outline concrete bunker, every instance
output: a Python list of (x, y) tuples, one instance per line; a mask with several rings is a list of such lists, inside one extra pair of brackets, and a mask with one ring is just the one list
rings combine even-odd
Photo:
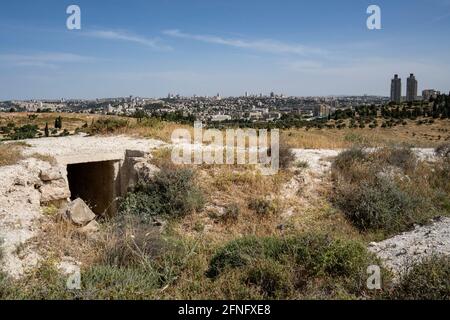
[(117, 191), (118, 178), (117, 169), (119, 165), (119, 161), (100, 161), (98, 162), (76, 163), (67, 165), (67, 178), (71, 195), (70, 199), (74, 200), (77, 198), (81, 198), (90, 206), (94, 213), (102, 216), (107, 215), (112, 216), (116, 210), (116, 202), (115, 198), (118, 196)]
[(138, 179), (139, 173), (148, 174), (155, 170), (148, 162), (149, 158), (146, 152), (130, 150), (126, 150), (125, 153), (120, 155), (102, 154), (95, 156), (81, 156), (62, 159), (61, 163), (65, 165), (67, 187), (70, 192), (70, 200), (74, 200), (79, 197), (87, 203), (91, 208), (94, 213), (101, 216), (113, 216), (117, 211), (118, 199), (128, 191), (133, 188)]

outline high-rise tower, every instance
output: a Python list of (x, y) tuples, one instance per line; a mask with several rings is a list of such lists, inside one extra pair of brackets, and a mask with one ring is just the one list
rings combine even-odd
[(397, 103), (397, 104), (401, 103), (401, 77), (400, 79), (396, 73), (394, 77), (391, 81), (391, 101)]
[(406, 99), (408, 102), (412, 102), (416, 100), (417, 100), (418, 84), (418, 83), (414, 75), (414, 74), (411, 73), (409, 78), (407, 80), (407, 84)]

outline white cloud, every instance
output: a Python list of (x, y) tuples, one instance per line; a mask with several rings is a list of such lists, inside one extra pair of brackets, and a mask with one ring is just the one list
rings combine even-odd
[(97, 38), (104, 39), (120, 41), (125, 41), (134, 43), (149, 47), (158, 50), (169, 50), (172, 49), (168, 46), (163, 45), (159, 43), (159, 39), (153, 38), (155, 39), (147, 38), (142, 36), (136, 35), (121, 31), (105, 30), (96, 30), (98, 31), (87, 32), (86, 35)]
[(326, 53), (326, 51), (321, 49), (298, 44), (290, 44), (270, 39), (256, 40), (248, 40), (225, 38), (217, 36), (184, 33), (176, 29), (174, 30), (167, 30), (163, 31), (163, 34), (168, 36), (198, 41), (208, 43), (229, 46), (239, 48), (243, 48), (266, 52), (281, 54), (291, 54), (302, 55), (317, 54), (322, 55)]

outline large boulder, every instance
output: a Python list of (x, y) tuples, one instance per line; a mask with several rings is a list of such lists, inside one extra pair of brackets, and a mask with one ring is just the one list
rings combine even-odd
[(81, 226), (85, 226), (89, 223), (94, 220), (96, 216), (93, 212), (83, 200), (78, 198), (68, 204), (63, 213), (64, 218), (69, 220), (76, 225)]

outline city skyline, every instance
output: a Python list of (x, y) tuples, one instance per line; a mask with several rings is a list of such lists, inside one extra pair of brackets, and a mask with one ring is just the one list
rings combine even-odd
[[(219, 92), (223, 96), (242, 96), (246, 92), (253, 94), (276, 92), (288, 96), (320, 96), (367, 95), (389, 96), (389, 81), (394, 73), (405, 76), (413, 73), (419, 81), (418, 92), (431, 88), (444, 92), (450, 90), (450, 45), (445, 40), (450, 30), (450, 1), (443, 0), (423, 1), (378, 1), (382, 15), (382, 30), (368, 30), (366, 25), (368, 1), (357, 1), (338, 3), (328, 1), (315, 4), (293, 1), (270, 3), (263, 1), (232, 1), (212, 3), (208, 1), (132, 1), (127, 9), (115, 2), (62, 1), (48, 0), (37, 4), (31, 1), (20, 1), (2, 4), (0, 32), (0, 100), (57, 99), (61, 98), (88, 99), (103, 97), (122, 97), (131, 95), (145, 97), (165, 97), (169, 92), (186, 96), (212, 96)], [(82, 30), (66, 30), (66, 7), (75, 3), (81, 7)]]

